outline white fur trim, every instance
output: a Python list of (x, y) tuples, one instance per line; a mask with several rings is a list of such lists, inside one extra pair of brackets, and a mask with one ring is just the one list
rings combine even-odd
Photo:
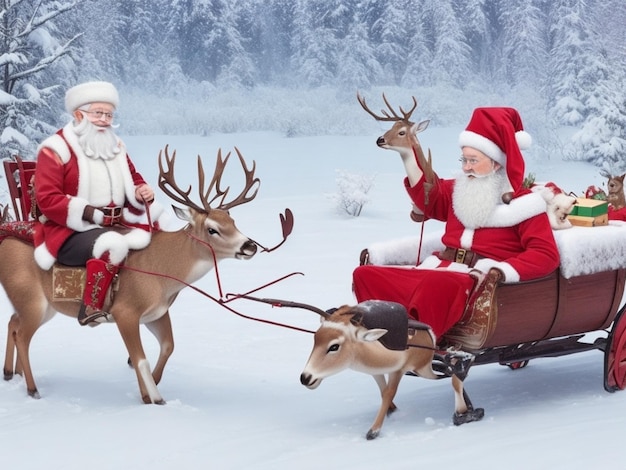
[(48, 148), (54, 151), (60, 158), (63, 164), (67, 163), (70, 158), (70, 151), (64, 139), (58, 134), (54, 134), (43, 141), (39, 146), (37, 150), (37, 154), (42, 148)]
[(523, 130), (519, 131), (518, 130), (515, 134), (516, 141), (520, 150), (525, 150), (529, 148), (532, 144), (532, 139), (531, 135), (527, 132)]
[(468, 273), (470, 272), (471, 268), (466, 265), (462, 263), (452, 262), (448, 265), (442, 266), (442, 260), (435, 255), (431, 255), (425, 259), (422, 263), (415, 268), (421, 270), (443, 270), (455, 272)]
[(481, 135), (472, 131), (465, 130), (460, 133), (459, 140), (459, 146), (462, 147), (468, 146), (477, 149), (504, 167), (506, 167), (506, 155), (499, 147), (499, 146), (492, 141)]
[(417, 269), (433, 269), (437, 268), (441, 264), (441, 260), (437, 257), (433, 255), (430, 255), (421, 262), (417, 267)]
[(514, 283), (520, 281), (520, 276), (518, 272), (514, 269), (512, 265), (506, 262), (499, 262), (489, 258), (482, 258), (476, 262), (474, 268), (486, 274), (491, 268), (498, 268), (504, 273), (505, 277), (504, 283)]
[(70, 197), (68, 205), (68, 211), (66, 223), (67, 227), (75, 231), (81, 232), (98, 227), (98, 226), (82, 219), (83, 213), (85, 208), (88, 204), (87, 200), (77, 197)]
[(145, 210), (140, 213), (134, 213), (129, 210), (126, 207), (123, 211), (123, 216), (124, 220), (130, 223), (147, 223), (147, 216)]
[(67, 90), (65, 97), (65, 103), (66, 111), (71, 114), (77, 109), (84, 105), (96, 102), (108, 103), (117, 108), (119, 104), (119, 95), (114, 85), (108, 82), (100, 81), (84, 82)]
[(151, 233), (147, 231), (140, 229), (134, 229), (124, 235), (124, 237), (130, 249), (138, 250), (147, 247), (151, 240)]
[(514, 199), (508, 204), (498, 204), (483, 227), (491, 227), (495, 228), (504, 227), (511, 227), (531, 218), (546, 211), (546, 203), (543, 197), (540, 193), (530, 193)]
[(114, 264), (119, 264), (124, 260), (128, 253), (129, 247), (127, 242), (123, 234), (113, 231), (108, 231), (97, 238), (94, 244), (92, 253), (95, 258), (100, 258), (107, 252), (109, 252), (109, 261)]
[(98, 209), (95, 209), (92, 217), (95, 224), (102, 225), (104, 221), (104, 212)]
[(462, 247), (466, 249), (471, 249), (475, 232), (475, 229), (465, 228), (462, 234), (459, 242), (461, 246)]
[(36, 248), (34, 251), (34, 257), (36, 262), (42, 270), (49, 270), (54, 264), (56, 260), (50, 252), (47, 247), (44, 243)]

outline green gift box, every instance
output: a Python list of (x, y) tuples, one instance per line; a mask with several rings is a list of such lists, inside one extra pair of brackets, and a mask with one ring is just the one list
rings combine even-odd
[(590, 217), (594, 217), (608, 213), (608, 205), (607, 201), (585, 198), (576, 198), (576, 202), (570, 215)]

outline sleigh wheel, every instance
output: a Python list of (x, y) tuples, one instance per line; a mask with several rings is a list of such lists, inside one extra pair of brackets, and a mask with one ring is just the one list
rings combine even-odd
[(624, 315), (626, 308), (625, 305), (617, 315), (607, 341), (605, 352), (604, 365), (604, 387), (607, 392), (614, 392), (626, 388), (626, 315)]
[(530, 360), (523, 360), (525, 361), (520, 361), (508, 363), (505, 365), (508, 367), (512, 370), (515, 370), (524, 368), (528, 365), (529, 361)]

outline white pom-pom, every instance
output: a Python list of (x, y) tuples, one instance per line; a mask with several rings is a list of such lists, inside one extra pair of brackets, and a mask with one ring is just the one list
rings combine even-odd
[(532, 142), (532, 138), (529, 133), (526, 133), (528, 132), (521, 130), (523, 131), (517, 131), (515, 135), (516, 139), (516, 141), (521, 151), (529, 148), (531, 146)]

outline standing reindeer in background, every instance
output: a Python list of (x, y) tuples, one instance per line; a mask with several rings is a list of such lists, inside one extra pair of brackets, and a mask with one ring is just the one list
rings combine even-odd
[(624, 178), (626, 177), (626, 173), (616, 177), (607, 171), (603, 170), (599, 173), (608, 179), (607, 186), (608, 193), (607, 196), (607, 200), (614, 210), (618, 210), (626, 207), (626, 199), (624, 191)]
[[(417, 134), (423, 131), (428, 127), (430, 120), (425, 120), (416, 124), (409, 119), (417, 107), (417, 99), (412, 96), (413, 106), (406, 112), (401, 106), (399, 109), (402, 116), (395, 112), (383, 93), (383, 99), (389, 111), (381, 110), (382, 115), (378, 115), (370, 110), (362, 96), (357, 93), (357, 99), (364, 110), (378, 121), (389, 122), (394, 122), (393, 126), (382, 136), (377, 139), (377, 145), (382, 148), (394, 150), (400, 154), (410, 185), (414, 187), (424, 173), (427, 182), (432, 183), (436, 176), (432, 168), (432, 158), (429, 150), (428, 161), (424, 156)], [(414, 204), (411, 213), (411, 218), (418, 223), (423, 221), (423, 214)]]
[[(220, 186), (222, 175), (230, 156), (223, 158), (219, 150), (213, 177), (206, 188), (202, 161), (198, 155), (198, 170), (200, 206), (190, 200), (191, 185), (186, 191), (180, 188), (174, 179), (175, 151), (171, 158), (165, 146), (165, 167), (159, 152), (159, 187), (171, 198), (186, 208), (173, 208), (177, 216), (188, 223), (185, 227), (175, 232), (157, 231), (153, 233), (151, 242), (145, 249), (130, 252), (118, 276), (117, 288), (104, 307), (118, 328), (129, 354), (129, 362), (135, 369), (141, 397), (144, 403), (165, 404), (157, 387), (174, 346), (169, 309), (181, 290), (206, 275), (221, 260), (230, 258), (248, 260), (257, 253), (257, 243), (240, 232), (228, 212), (230, 208), (249, 202), (255, 198), (261, 181), (255, 177), (255, 163), (249, 170), (238, 148), (236, 150), (245, 175), (245, 186), (241, 193), (229, 202), (225, 200), (230, 188), (222, 190)], [(44, 272), (34, 261), (32, 242), (11, 235), (9, 224), (2, 224), (0, 228), (0, 280), (15, 311), (9, 322), (4, 371), (4, 380), (10, 380), (15, 373), (24, 375), (28, 393), (32, 397), (39, 398), (30, 363), (29, 346), (34, 333), (57, 312), (76, 317), (80, 307), (82, 295), (75, 299), (59, 299), (57, 291), (53, 287), (53, 269)], [(159, 342), (160, 352), (156, 366), (152, 371), (145, 354), (140, 335), (140, 324), (144, 324)], [(287, 208), (286, 219), (282, 217), (284, 240), (290, 234), (293, 220), (290, 212)]]

